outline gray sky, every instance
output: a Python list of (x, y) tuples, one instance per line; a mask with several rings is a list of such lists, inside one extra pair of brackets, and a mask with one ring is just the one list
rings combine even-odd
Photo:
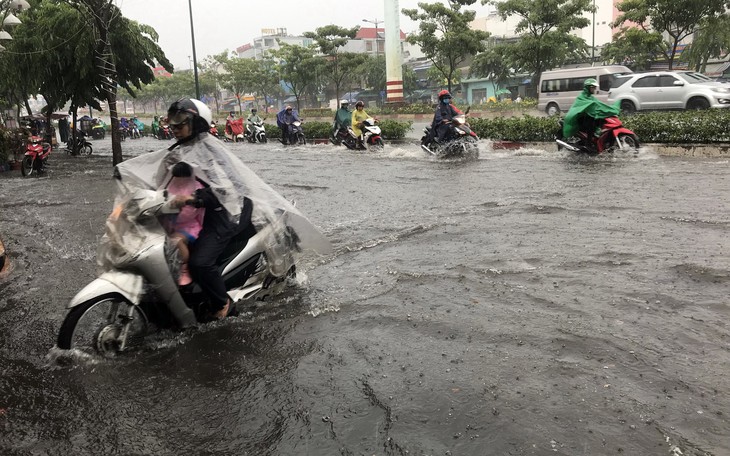
[[(261, 36), (261, 28), (284, 28), (293, 36), (330, 24), (349, 28), (358, 25), (362, 27), (374, 27), (362, 19), (384, 21), (384, 0), (372, 0), (368, 2), (355, 0), (192, 0), (197, 58), (199, 62), (206, 56), (219, 53), (227, 49), (231, 51), (240, 46), (252, 42), (254, 37)], [(188, 0), (115, 0), (125, 16), (153, 27), (160, 35), (159, 44), (175, 67), (179, 69), (190, 69), (191, 44)], [(417, 30), (417, 25), (401, 14), (400, 20), (401, 30), (407, 33)], [(468, 9), (477, 11), (477, 17), (485, 15), (489, 9), (478, 1)], [(399, 0), (399, 8), (417, 8), (418, 0)], [(427, 4), (438, 0), (425, 0)]]

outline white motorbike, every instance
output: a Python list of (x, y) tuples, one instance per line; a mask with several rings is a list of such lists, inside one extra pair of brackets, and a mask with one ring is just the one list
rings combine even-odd
[(245, 136), (247, 140), (251, 143), (257, 143), (255, 142), (263, 143), (267, 143), (266, 131), (263, 122), (249, 122), (246, 127)]
[(349, 150), (365, 150), (369, 148), (384, 148), (384, 142), (381, 136), (381, 128), (377, 125), (379, 120), (372, 118), (363, 119), (361, 127), (362, 135), (359, 139), (352, 127), (342, 128), (337, 131), (330, 140), (333, 144), (337, 145), (344, 144)]
[[(139, 190), (117, 205), (107, 221), (106, 233), (99, 249), (100, 264), (107, 266), (107, 270), (80, 291), (68, 305), (69, 310), (60, 328), (57, 344), (60, 349), (76, 349), (89, 354), (97, 353), (103, 356), (113, 356), (140, 342), (144, 336), (159, 328), (187, 328), (210, 319), (210, 310), (201, 289), (196, 283), (178, 287), (179, 264), (177, 248), (169, 239), (161, 221), (165, 215), (176, 212), (166, 199), (164, 191)], [(317, 231), (303, 217), (299, 218), (290, 211), (281, 210), (277, 213), (278, 219), (257, 232), (252, 224), (231, 240), (227, 248), (218, 259), (219, 267), (233, 305), (250, 300), (258, 300), (281, 291), (295, 275), (295, 254), (300, 251), (311, 229)]]

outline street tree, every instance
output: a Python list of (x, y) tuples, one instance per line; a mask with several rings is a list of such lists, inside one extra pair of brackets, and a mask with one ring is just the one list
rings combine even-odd
[(587, 57), (588, 46), (584, 40), (571, 34), (572, 30), (584, 28), (590, 24), (590, 20), (584, 17), (584, 13), (593, 11), (591, 0), (507, 0), (503, 1), (491, 0), (482, 0), (482, 4), (493, 4), (497, 9), (498, 16), (504, 19), (515, 15), (520, 18), (515, 29), (520, 39), (509, 43), (505, 48), (505, 55), (514, 67), (515, 71), (529, 74), (532, 80), (531, 95), (535, 95), (537, 82), (544, 71), (564, 65), (568, 61), (578, 60)]
[(678, 46), (683, 40), (699, 30), (702, 23), (725, 15), (727, 0), (624, 0), (615, 6), (621, 13), (615, 21), (613, 25), (621, 25), (629, 22), (647, 32), (655, 32), (666, 35), (666, 46), (664, 50), (664, 55), (668, 63), (668, 69), (672, 70), (678, 50)]
[(306, 47), (280, 42), (280, 49), (270, 51), (276, 59), (280, 62), (276, 65), (280, 78), (295, 97), (298, 111), (301, 107), (301, 100), (309, 93), (313, 92), (316, 86), (315, 79), (311, 76), (317, 73), (317, 69), (321, 66), (322, 59), (315, 58), (315, 50), (311, 47)]
[(616, 34), (611, 42), (606, 44), (602, 50), (602, 57), (604, 61), (624, 65), (635, 71), (644, 71), (649, 69), (658, 56), (664, 55), (664, 52), (667, 46), (661, 34), (655, 31), (648, 32), (640, 28), (632, 27), (624, 27)]
[[(199, 65), (202, 72), (200, 80), (201, 90), (208, 95), (213, 97), (216, 105), (216, 112), (220, 112), (221, 92), (225, 77), (222, 71), (226, 63), (229, 59), (230, 52), (226, 50), (218, 54), (207, 56)], [(205, 87), (210, 90), (206, 91), (202, 88)]]
[(151, 68), (160, 63), (167, 71), (173, 72), (172, 66), (157, 43), (158, 37), (152, 28), (123, 17), (113, 0), (64, 0), (79, 11), (86, 20), (85, 29), (89, 31), (92, 39), (93, 59), (96, 70), (96, 83), (93, 87), (100, 92), (100, 98), (107, 103), (111, 120), (112, 150), (112, 160), (114, 165), (123, 161), (117, 109), (117, 88), (122, 87), (132, 94), (144, 84), (150, 82), (155, 78)]
[(485, 42), (489, 35), (486, 31), (475, 30), (469, 27), (476, 15), (475, 11), (469, 10), (461, 11), (462, 7), (474, 4), (478, 0), (447, 0), (442, 3), (419, 3), (419, 9), (403, 9), (402, 13), (414, 21), (419, 22), (419, 30), (407, 38), (408, 42), (419, 45), (426, 56), (446, 80), (450, 92), (459, 67), (471, 57), (484, 50)]
[(470, 67), (470, 76), (482, 77), (488, 79), (492, 85), (495, 94), (500, 86), (506, 84), (512, 74), (508, 49), (509, 44), (496, 42), (495, 40), (490, 40), (488, 47), (485, 51), (476, 56)]
[(320, 52), (327, 57), (324, 64), (323, 73), (317, 73), (334, 86), (335, 98), (339, 100), (342, 87), (345, 85), (352, 76), (354, 68), (362, 64), (367, 58), (364, 54), (356, 53), (342, 52), (340, 48), (344, 46), (357, 35), (359, 27), (345, 28), (334, 25), (329, 25), (317, 28), (314, 32), (306, 32), (303, 36), (313, 39)]
[(719, 16), (707, 17), (700, 22), (698, 30), (694, 34), (692, 42), (689, 46), (682, 54), (682, 58), (688, 62), (689, 67), (704, 73), (709, 59), (721, 57), (727, 53), (730, 48), (730, 15), (726, 13)]
[[(365, 83), (369, 87), (385, 88), (387, 80), (385, 56), (381, 55), (371, 56), (357, 69), (359, 74), (363, 75)], [(416, 75), (413, 69), (407, 65), (403, 65), (402, 69), (403, 87), (404, 93), (409, 93), (416, 89)]]

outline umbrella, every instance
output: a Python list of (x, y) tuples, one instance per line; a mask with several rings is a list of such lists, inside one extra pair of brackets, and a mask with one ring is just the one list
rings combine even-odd
[(495, 95), (511, 94), (511, 91), (507, 89), (501, 88), (503, 89), (498, 89), (495, 93)]

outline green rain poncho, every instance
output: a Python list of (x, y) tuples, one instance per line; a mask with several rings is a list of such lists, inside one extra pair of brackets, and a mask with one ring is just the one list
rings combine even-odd
[(603, 119), (608, 117), (617, 116), (620, 112), (620, 100), (613, 105), (609, 105), (598, 100), (590, 92), (587, 86), (583, 91), (576, 99), (566, 115), (564, 119), (563, 130), (563, 138), (569, 138), (575, 135), (579, 130), (580, 120), (581, 114), (589, 116), (598, 119)]

